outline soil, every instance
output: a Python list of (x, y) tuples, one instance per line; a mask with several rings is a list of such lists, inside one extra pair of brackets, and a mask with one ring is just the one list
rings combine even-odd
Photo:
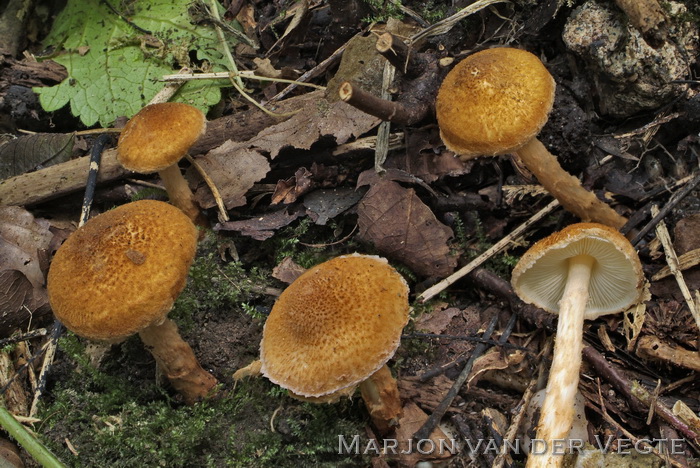
[[(244, 202), (227, 210), (232, 221), (246, 221), (246, 230), (220, 221), (216, 206), (206, 210), (211, 229), (205, 229), (187, 286), (170, 314), (203, 367), (221, 382), (214, 399), (188, 407), (158, 373), (153, 359), (135, 336), (109, 347), (102, 357), (86, 352), (87, 342), (67, 331), (61, 339), (33, 431), (67, 466), (349, 466), (412, 466), (429, 460), (436, 466), (463, 467), (492, 466), (499, 452), (493, 450), (469, 451), (465, 441), (502, 441), (521, 411), (528, 386), (544, 386), (551, 357), (546, 350), (556, 326), (544, 312), (518, 302), (508, 285), (511, 269), (531, 243), (578, 220), (560, 208), (535, 225), (524, 238), (482, 265), (490, 282), (469, 275), (424, 305), (415, 297), (447, 275), (408, 266), (425, 252), (410, 250), (402, 257), (357, 226), (364, 202), (329, 199), (326, 224), (317, 224), (318, 214), (304, 205), (305, 195), (315, 191), (372, 185), (373, 150), (355, 148), (336, 154), (358, 138), (377, 135), (376, 124), (355, 121), (352, 128), (371, 128), (355, 136), (333, 127), (303, 148), (294, 139), (259, 152), (270, 165), (267, 175), (246, 190)], [(552, 114), (538, 137), (570, 173), (631, 221), (626, 229), (637, 233), (651, 221), (651, 203), (662, 209), (690, 184), (696, 184), (700, 133), (697, 28), (700, 9), (692, 0), (665, 6), (666, 21), (641, 35), (612, 1), (551, 2), (518, 1), (483, 10), (419, 44), (418, 54), (434, 66), (446, 57), (458, 60), (475, 51), (502, 45), (527, 49), (542, 59), (558, 85)], [(233, 373), (257, 359), (264, 322), (285, 283), (276, 269), (287, 257), (303, 270), (338, 255), (357, 251), (386, 256), (410, 284), (412, 312), (398, 351), (388, 363), (398, 383), (404, 403), (415, 403), (424, 416), (433, 412), (483, 341), (491, 354), (477, 362), (441, 421), (446, 436), (463, 441), (459, 453), (436, 460), (434, 454), (382, 454), (365, 448), (382, 442), (360, 396), (321, 406), (297, 400), (262, 377), (233, 380)], [(599, 319), (586, 324), (585, 342), (612, 367), (604, 372), (592, 358), (584, 360), (580, 385), (589, 435), (625, 440), (663, 438), (681, 441), (673, 453), (646, 456), (606, 458), (605, 466), (661, 466), (697, 466), (700, 442), (697, 418), (684, 429), (677, 416), (649, 416), (649, 406), (628, 394), (635, 380), (666, 408), (681, 400), (697, 415), (700, 403), (697, 325), (674, 278), (652, 280), (645, 311)], [(441, 268), (462, 266), (512, 231), (551, 201), (528, 171), (506, 157), (460, 163), (442, 144), (431, 105), (416, 123), (392, 126), (409, 144), (389, 151), (387, 177), (417, 198), (433, 216), (428, 223), (392, 219), (388, 227), (409, 230), (437, 224), (454, 233), (439, 253)], [(315, 68), (355, 36), (376, 37), (369, 30), (400, 20), (413, 31), (451, 15), (472, 2), (276, 1), (225, 1), (225, 20), (254, 18), (243, 26), (262, 45), (259, 51), (241, 47), (233, 52), (243, 69), (258, 69), (254, 59), (267, 58), (274, 69), (294, 78)], [(63, 78), (56, 64), (44, 67), (21, 57), (24, 49), (38, 55), (60, 5), (39, 1), (23, 31), (27, 44), (20, 50), (0, 50), (0, 126), (3, 132), (71, 132), (86, 129), (67, 107), (48, 114), (30, 87), (53, 85)], [(243, 142), (282, 122), (260, 112), (229, 88), (223, 101), (208, 114), (212, 130), (196, 158), (224, 142), (226, 130), (240, 125)], [(699, 249), (700, 192), (692, 188), (663, 217), (679, 255)], [(626, 43), (608, 30), (582, 54), (563, 32), (585, 8), (598, 8), (596, 17), (617, 18), (627, 39), (634, 38), (638, 62), (631, 65)], [(75, 228), (83, 193), (53, 195), (25, 208), (37, 218), (48, 222), (56, 239), (64, 238)], [(168, 199), (163, 192), (142, 185), (159, 182), (156, 175), (100, 182), (95, 195), (94, 214), (141, 197)], [(396, 73), (394, 102), (430, 101), (446, 69), (417, 76)], [(636, 245), (648, 280), (667, 264), (653, 225)], [(9, 335), (52, 325), (52, 317), (45, 303), (27, 327), (27, 316), (4, 323)], [(641, 336), (656, 337), (676, 351), (670, 356), (636, 346)], [(254, 85), (252, 96), (266, 102), (287, 84)], [(337, 61), (313, 74), (312, 83), (325, 86), (339, 69)], [(684, 267), (685, 280), (693, 295), (700, 287), (700, 274), (693, 265)], [(87, 155), (95, 137), (78, 137), (72, 156)], [(358, 435), (358, 452), (338, 453), (341, 434), (348, 442)], [(300, 3), (310, 7), (296, 22), (284, 15)], [(517, 452), (501, 466), (523, 466), (526, 456)], [(674, 85), (652, 81), (662, 75), (687, 82)], [(525, 418), (520, 431), (533, 433), (536, 421)], [(32, 391), (22, 370), (18, 378), (27, 396)], [(494, 334), (481, 338), (492, 318), (497, 319)], [(45, 338), (30, 340), (32, 351), (37, 353)], [(26, 466), (38, 466), (29, 454), (21, 451)], [(676, 77), (673, 67), (684, 60), (684, 72)], [(585, 456), (604, 457), (590, 445)], [(627, 74), (620, 82), (617, 70), (623, 67)], [(654, 62), (642, 62), (657, 50)], [(317, 107), (336, 105), (330, 99)]]

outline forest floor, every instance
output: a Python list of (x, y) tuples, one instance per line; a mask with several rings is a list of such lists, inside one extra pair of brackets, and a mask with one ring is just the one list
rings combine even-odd
[[(431, 26), (470, 6), (471, 1), (223, 1), (220, 24), (235, 24), (254, 41), (230, 47), (239, 69), (268, 77), (304, 81), (318, 88), (244, 79), (249, 95), (277, 115), (262, 112), (229, 84), (216, 86), (220, 101), (208, 103), (208, 129), (181, 165), (207, 220), (188, 282), (170, 314), (203, 367), (221, 382), (219, 397), (187, 407), (158, 372), (137, 336), (103, 349), (69, 332), (62, 333), (44, 392), (26, 424), (67, 466), (411, 467), (423, 462), (452, 467), (523, 466), (526, 458), (522, 449), (498, 456), (505, 443), (533, 436), (537, 415), (527, 402), (546, 382), (557, 318), (517, 300), (509, 284), (512, 268), (531, 244), (579, 219), (557, 206), (528, 170), (508, 156), (460, 161), (441, 141), (433, 105), (440, 82), (453, 65), (474, 52), (502, 45), (528, 50), (541, 59), (557, 83), (554, 107), (538, 138), (566, 170), (629, 221), (621, 231), (638, 234), (634, 242), (650, 287), (644, 303), (625, 312), (586, 322), (577, 415), (584, 420), (580, 439), (587, 442), (577, 466), (700, 466), (699, 324), (692, 313), (700, 306), (700, 196), (699, 192), (700, 106), (697, 56), (700, 9), (695, 1), (667, 2), (636, 2), (653, 10), (635, 21), (610, 0), (493, 3), (439, 29)], [(27, 1), (32, 13), (0, 46), (0, 214), (0, 338), (6, 339), (1, 363), (6, 408), (28, 418), (44, 347), (54, 325), (43, 282), (52, 254), (77, 226), (83, 198), (85, 172), (57, 175), (60, 168), (88, 155), (98, 136), (73, 132), (124, 124), (127, 112), (101, 113), (97, 95), (66, 98), (60, 107), (48, 98), (59, 82), (81, 79), (46, 57), (72, 41), (67, 25), (63, 43), (46, 45), (62, 5)], [(408, 280), (412, 309), (398, 350), (388, 364), (398, 383), (404, 409), (403, 429), (381, 438), (359, 396), (321, 405), (296, 400), (263, 377), (233, 380), (233, 372), (257, 360), (264, 322), (279, 294), (300, 272), (333, 257), (355, 252), (384, 256)], [(112, 165), (97, 184), (92, 214), (143, 198), (168, 199), (156, 175), (137, 175)], [(344, 80), (379, 97), (384, 90), (409, 113), (410, 122), (381, 125), (381, 120), (337, 99)], [(445, 414), (433, 440), (459, 441), (453, 453), (404, 445), (440, 404), (467, 364), (473, 366)], [(103, 21), (124, 23), (147, 61), (172, 46), (151, 27), (150, 35), (137, 31), (141, 6), (112, 3)], [(376, 50), (377, 39), (386, 31), (411, 41), (412, 60), (429, 66), (395, 71), (394, 81), (384, 82), (388, 63)], [(418, 296), (505, 238), (504, 248), (425, 302)], [(202, 1), (180, 13), (191, 16), (193, 27), (213, 27)], [(540, 212), (539, 217), (519, 236), (506, 237)], [(659, 240), (664, 228), (669, 232), (674, 255)], [(680, 274), (664, 274), (677, 254)], [(201, 168), (220, 193), (215, 195), (194, 164)], [(203, 65), (197, 51), (185, 50), (194, 64)], [(374, 170), (385, 143), (383, 171)], [(105, 168), (117, 138), (107, 142)], [(153, 97), (142, 89), (138, 108)], [(37, 463), (19, 450), (27, 467)], [(76, 58), (90, 52), (76, 47)]]

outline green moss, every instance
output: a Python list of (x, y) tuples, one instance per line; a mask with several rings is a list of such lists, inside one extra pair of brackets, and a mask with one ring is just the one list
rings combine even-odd
[(403, 19), (403, 13), (401, 9), (402, 3), (398, 0), (363, 0), (373, 9), (373, 14), (364, 20), (368, 22), (385, 22), (390, 18)]
[[(240, 382), (235, 389), (225, 392), (222, 398), (190, 406), (178, 406), (153, 384), (134, 384), (127, 373), (120, 375), (91, 367), (80, 340), (71, 335), (61, 339), (61, 348), (76, 366), (67, 379), (60, 381), (51, 392), (52, 400), (41, 412), (42, 424), (37, 430), (47, 438), (47, 445), (68, 465), (77, 467), (190, 466), (277, 467), (317, 466), (322, 467), (363, 465), (368, 461), (338, 453), (338, 435), (342, 434), (348, 438), (363, 433), (364, 419), (360, 403), (347, 401), (332, 405), (315, 405), (299, 402), (288, 397), (285, 392), (264, 379), (254, 379)], [(65, 439), (76, 449), (77, 456), (68, 450)]]

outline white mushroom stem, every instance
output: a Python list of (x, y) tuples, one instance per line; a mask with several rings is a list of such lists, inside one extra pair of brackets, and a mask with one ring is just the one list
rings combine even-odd
[(140, 338), (156, 360), (162, 371), (171, 383), (177, 392), (181, 394), (186, 404), (193, 404), (211, 395), (214, 388), (218, 383), (215, 377), (203, 369), (197, 360), (191, 347), (183, 340), (178, 331), (177, 326), (172, 320), (166, 318), (162, 324), (150, 326), (139, 332)]
[(384, 435), (389, 433), (397, 425), (402, 414), (402, 407), (397, 384), (388, 367), (384, 364), (379, 370), (359, 385), (360, 391), (373, 423), (380, 433)]
[[(575, 398), (578, 390), (579, 374), (582, 359), (583, 329), (585, 311), (589, 295), (588, 291), (592, 269), (595, 259), (587, 255), (579, 255), (570, 259), (567, 282), (560, 303), (558, 324), (552, 364), (546, 388), (546, 395), (541, 410), (540, 419), (535, 438), (540, 442), (533, 442), (534, 451), (529, 457), (525, 468), (561, 467), (565, 442), (573, 423)], [(553, 444), (556, 449), (553, 454)]]
[(197, 223), (201, 218), (200, 210), (194, 201), (194, 196), (181, 172), (177, 164), (174, 164), (158, 172), (161, 177), (171, 203), (185, 213), (193, 222)]
[(591, 221), (619, 229), (626, 223), (627, 219), (617, 213), (609, 206), (597, 198), (595, 194), (585, 189), (577, 178), (572, 176), (561, 167), (557, 160), (544, 146), (537, 138), (533, 138), (515, 152), (527, 168), (537, 179), (544, 188), (557, 199), (564, 208), (586, 222)]

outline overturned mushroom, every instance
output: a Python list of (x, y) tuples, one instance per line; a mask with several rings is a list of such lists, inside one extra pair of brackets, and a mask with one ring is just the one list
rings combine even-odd
[(399, 346), (401, 332), (408, 319), (408, 287), (404, 279), (381, 257), (355, 254), (336, 258), (311, 268), (294, 281), (277, 300), (265, 324), (261, 346), (262, 374), (275, 383), (287, 389), (295, 396), (314, 401), (333, 401), (342, 396), (351, 394), (358, 385), (374, 424), (383, 433), (388, 432), (397, 422), (401, 414), (401, 405), (396, 382), (386, 364)]
[(556, 159), (536, 137), (548, 118), (555, 97), (555, 81), (538, 58), (527, 51), (505, 47), (489, 49), (470, 55), (455, 66), (447, 75), (440, 88), (436, 103), (436, 112), (443, 142), (464, 161), (483, 155), (490, 156), (515, 153), (548, 192), (557, 198), (563, 207), (583, 220), (601, 223), (619, 229), (627, 220), (583, 187), (580, 181), (563, 170)]
[(189, 267), (195, 256), (198, 233), (191, 221), (178, 209), (164, 202), (143, 200), (124, 205), (94, 217), (72, 234), (57, 251), (49, 269), (47, 286), (50, 304), (56, 317), (69, 329), (79, 335), (92, 340), (116, 342), (137, 332), (173, 386), (183, 397), (186, 403), (190, 404), (209, 395), (218, 381), (200, 366), (191, 348), (179, 335), (176, 324), (166, 317), (185, 285)]
[(193, 195), (177, 164), (204, 132), (206, 127), (206, 118), (199, 109), (184, 103), (167, 102), (147, 106), (142, 109), (128, 121), (120, 136), (117, 149), (118, 160), (125, 168), (138, 173), (149, 173), (158, 172), (168, 193), (171, 202), (180, 209), (192, 220), (201, 224), (201, 214), (199, 208), (194, 201)]
[(564, 455), (553, 452), (552, 441), (565, 439), (572, 427), (574, 416), (574, 400), (577, 393), (582, 356), (584, 320), (622, 311), (641, 300), (643, 291), (643, 272), (637, 253), (627, 239), (614, 229), (597, 223), (578, 223), (570, 226), (534, 244), (522, 257), (512, 272), (512, 283), (515, 291), (522, 300), (559, 316), (553, 358), (536, 437), (546, 445), (546, 449), (537, 454), (531, 454), (527, 463), (527, 468), (560, 466)]

